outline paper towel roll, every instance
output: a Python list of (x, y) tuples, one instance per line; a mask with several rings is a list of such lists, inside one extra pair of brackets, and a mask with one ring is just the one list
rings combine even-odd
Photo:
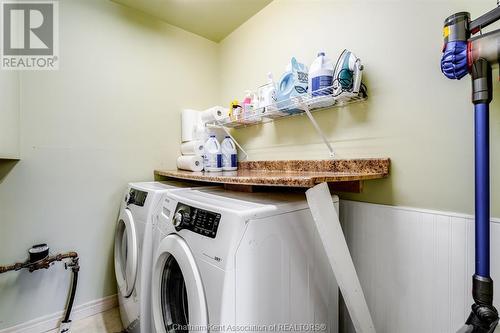
[(201, 112), (201, 121), (204, 123), (208, 123), (216, 121), (219, 122), (223, 123), (229, 119), (229, 109), (220, 106), (216, 106)]
[(199, 122), (199, 123), (195, 130), (195, 135), (194, 133), (195, 140), (202, 141), (200, 142), (205, 142), (208, 136), (208, 129), (203, 123), (202, 125), (201, 118)]
[(193, 155), (202, 156), (204, 153), (204, 146), (202, 141), (200, 140), (194, 140), (192, 141), (186, 142), (181, 144), (181, 151), (182, 155)]
[(201, 156), (191, 155), (189, 156), (182, 156), (178, 157), (177, 162), (177, 168), (180, 169), (190, 171), (198, 172), (203, 170), (203, 159)]
[(195, 135), (196, 129), (200, 121), (200, 116), (201, 112), (195, 110), (189, 109), (183, 109), (181, 115), (181, 138), (182, 142), (192, 141), (192, 140), (196, 139)]

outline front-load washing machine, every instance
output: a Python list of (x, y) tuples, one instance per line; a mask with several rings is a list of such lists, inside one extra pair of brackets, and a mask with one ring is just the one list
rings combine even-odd
[(118, 297), (122, 322), (128, 332), (151, 332), (150, 292), (152, 251), (151, 242), (151, 216), (161, 201), (163, 195), (171, 191), (187, 190), (198, 185), (189, 183), (173, 181), (167, 182), (152, 182), (130, 183), (125, 193), (121, 206), (115, 236), (114, 256), (115, 272), (118, 288)]
[[(216, 189), (168, 193), (153, 217), (156, 251), (153, 257), (152, 292), (153, 331), (158, 333), (175, 332), (242, 331), (251, 332), (272, 331), (276, 332), (309, 331), (338, 332), (338, 289), (304, 195), (297, 194), (240, 193)], [(338, 198), (333, 195), (333, 199), (338, 211)]]

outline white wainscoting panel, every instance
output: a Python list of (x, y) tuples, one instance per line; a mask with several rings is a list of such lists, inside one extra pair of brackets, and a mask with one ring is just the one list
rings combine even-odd
[[(464, 322), (469, 313), (472, 302), (471, 289), (471, 278), (474, 272), (474, 221), (472, 216), (460, 214), (372, 204), (349, 201), (340, 201), (340, 215), (346, 237), (377, 331), (383, 333), (454, 333)], [(494, 281), (500, 286), (500, 220), (491, 219), (491, 274)], [(345, 318), (340, 332), (354, 332)], [(500, 299), (499, 286), (495, 290), (495, 306), (499, 309)]]

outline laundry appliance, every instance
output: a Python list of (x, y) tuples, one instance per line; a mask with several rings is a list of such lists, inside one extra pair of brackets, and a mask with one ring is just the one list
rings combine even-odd
[(122, 322), (128, 332), (151, 332), (150, 293), (152, 249), (151, 244), (151, 216), (161, 201), (163, 195), (171, 191), (188, 190), (199, 185), (183, 182), (170, 181), (166, 182), (145, 182), (129, 184), (122, 201), (115, 235), (114, 256), (115, 272), (118, 288), (118, 297)]
[[(231, 192), (219, 189), (172, 192), (167, 194), (153, 217), (153, 246), (156, 250), (153, 256), (152, 297), (153, 331), (158, 333), (175, 332), (239, 331), (254, 332), (265, 330), (279, 332), (320, 330), (324, 332), (338, 332), (338, 288), (304, 196), (300, 194), (254, 193)], [(333, 200), (338, 212), (338, 197), (332, 196)]]

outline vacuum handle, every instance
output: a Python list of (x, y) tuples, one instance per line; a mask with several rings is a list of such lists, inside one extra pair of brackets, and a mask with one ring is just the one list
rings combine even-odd
[[(484, 28), (500, 19), (500, 7), (497, 7), (483, 15), (476, 19), (471, 22), (470, 23), (469, 27), (470, 31), (472, 34), (476, 34), (478, 32), (483, 28)], [(498, 6), (498, 0), (497, 2), (497, 6)]]

